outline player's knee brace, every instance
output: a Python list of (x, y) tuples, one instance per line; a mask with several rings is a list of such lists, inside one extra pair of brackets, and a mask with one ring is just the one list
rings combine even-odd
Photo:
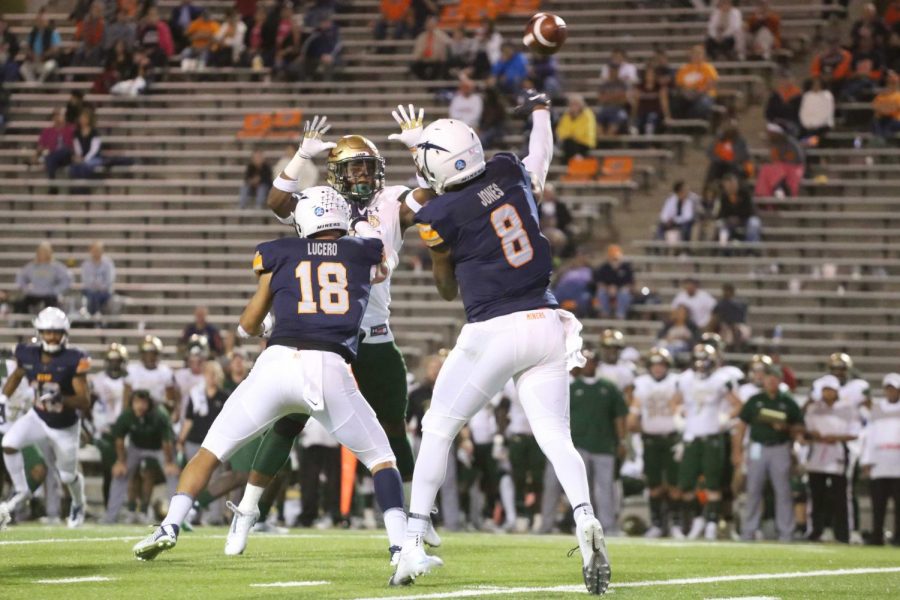
[(429, 410), (425, 415), (422, 422), (422, 427), (423, 433), (428, 433), (433, 434), (448, 440), (453, 440), (465, 424), (465, 421), (448, 415), (436, 413), (434, 410)]

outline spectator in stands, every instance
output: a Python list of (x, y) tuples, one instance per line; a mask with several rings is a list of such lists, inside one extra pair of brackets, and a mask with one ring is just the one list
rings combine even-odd
[(600, 76), (601, 80), (609, 79), (612, 72), (617, 73), (618, 79), (624, 82), (628, 86), (636, 85), (639, 81), (638, 71), (636, 65), (628, 61), (624, 49), (614, 49), (611, 53), (609, 63), (605, 64), (601, 66)]
[(700, 283), (697, 279), (690, 277), (683, 280), (682, 285), (682, 289), (674, 298), (672, 302), (672, 307), (676, 308), (680, 305), (685, 306), (688, 310), (691, 321), (698, 327), (702, 329), (706, 328), (711, 318), (713, 310), (716, 304), (715, 298), (708, 292), (700, 287)]
[(203, 9), (193, 4), (191, 0), (181, 0), (180, 4), (172, 9), (168, 24), (172, 35), (176, 44), (176, 48), (180, 51), (186, 47), (188, 43), (186, 32), (191, 23), (200, 16)]
[(885, 519), (889, 499), (893, 498), (894, 512), (892, 545), (896, 548), (900, 547), (900, 446), (896, 443), (900, 436), (900, 373), (888, 373), (883, 379), (884, 398), (874, 402), (867, 424), (860, 461), (865, 475), (870, 481), (873, 521), (872, 532), (867, 544), (875, 546), (883, 545), (885, 541)]
[(109, 53), (120, 40), (125, 43), (126, 50), (130, 52), (134, 48), (137, 38), (137, 28), (135, 22), (129, 17), (128, 13), (124, 8), (120, 8), (117, 12), (115, 22), (106, 27), (103, 45), (105, 52)]
[(716, 137), (710, 145), (708, 150), (709, 164), (704, 185), (717, 181), (730, 174), (736, 175), (742, 178), (752, 175), (752, 163), (747, 143), (734, 121), (724, 123)]
[(311, 0), (311, 6), (309, 1), (304, 7), (303, 23), (304, 27), (311, 30), (318, 29), (326, 21), (333, 21), (336, 10), (336, 0)]
[(320, 20), (318, 25), (304, 43), (303, 49), (304, 59), (304, 80), (331, 80), (339, 64), (340, 56), (343, 46), (338, 25), (332, 18)]
[(84, 110), (79, 117), (78, 125), (75, 132), (73, 143), (72, 163), (70, 167), (70, 177), (75, 178), (87, 179), (94, 177), (98, 169), (103, 166), (103, 159), (101, 155), (102, 141), (96, 127), (94, 110)]
[(652, 63), (648, 63), (645, 68), (640, 83), (634, 91), (631, 97), (631, 103), (632, 109), (631, 113), (634, 126), (640, 134), (651, 135), (664, 132), (666, 123), (671, 120), (668, 86), (661, 83), (658, 73)]
[(615, 69), (610, 69), (607, 78), (601, 82), (598, 88), (598, 106), (596, 119), (598, 137), (615, 137), (624, 131), (628, 125), (630, 113), (629, 107), (628, 84), (619, 78), (619, 71)]
[(770, 161), (760, 166), (754, 194), (761, 197), (767, 197), (786, 193), (792, 196), (799, 196), (799, 190), (805, 167), (805, 154), (799, 142), (793, 137), (788, 134), (778, 125), (770, 123), (766, 126), (769, 137), (769, 145)]
[(256, 208), (263, 208), (272, 185), (273, 178), (273, 174), (271, 166), (265, 159), (263, 152), (260, 150), (255, 150), (252, 155), (251, 160), (247, 165), (245, 169), (244, 181), (240, 189), (239, 207), (243, 209), (247, 207), (248, 201), (251, 195), (254, 195), (256, 200)]
[(528, 60), (522, 52), (516, 50), (511, 43), (503, 43), (500, 60), (493, 65), (492, 75), (501, 91), (510, 97), (514, 97), (521, 91), (523, 81), (528, 77)]
[(142, 51), (132, 53), (125, 50), (125, 41), (119, 40), (114, 48), (114, 55), (110, 60), (105, 73), (103, 83), (108, 89), (108, 93), (113, 95), (134, 97), (143, 92), (147, 86), (147, 81), (152, 64), (147, 54)]
[(835, 108), (834, 98), (831, 92), (824, 86), (819, 78), (813, 78), (810, 83), (810, 88), (803, 94), (800, 104), (799, 115), (801, 130), (800, 136), (804, 139), (809, 139), (813, 137), (820, 138), (824, 137), (830, 130), (834, 128)]
[(95, 241), (90, 245), (89, 257), (82, 262), (81, 270), (82, 293), (85, 300), (85, 309), (88, 315), (95, 315), (104, 311), (113, 294), (116, 275), (114, 261), (104, 254), (104, 244), (100, 241)]
[(680, 180), (673, 185), (672, 192), (664, 201), (659, 217), (656, 239), (660, 240), (690, 242), (694, 222), (695, 205), (700, 199), (696, 193), (692, 192), (684, 181)]
[(150, 6), (137, 31), (137, 45), (147, 56), (154, 67), (161, 68), (167, 66), (169, 58), (176, 53), (172, 34), (167, 23), (159, 18), (157, 6)]
[(697, 45), (692, 48), (690, 62), (682, 66), (676, 74), (676, 82), (679, 92), (681, 110), (677, 111), (679, 116), (691, 118), (707, 119), (711, 116), (715, 100), (718, 74), (714, 66), (706, 60), (706, 55), (703, 46)]
[(374, 28), (374, 38), (377, 40), (386, 40), (389, 29), (392, 33), (391, 38), (397, 40), (402, 39), (408, 36), (410, 29), (409, 25), (412, 16), (410, 0), (381, 0), (380, 5), (380, 17), (376, 22)]
[(666, 349), (677, 358), (689, 353), (700, 337), (700, 331), (690, 317), (690, 312), (687, 306), (683, 304), (679, 304), (673, 307), (668, 318), (657, 335), (658, 344)]
[(760, 242), (760, 235), (761, 223), (756, 211), (750, 191), (743, 185), (735, 174), (731, 173), (722, 178), (722, 189), (719, 204), (718, 223), (720, 244), (737, 239), (741, 239), (747, 242)]
[(668, 53), (664, 49), (660, 48), (655, 52), (651, 62), (660, 85), (665, 87), (670, 90), (675, 86), (675, 71), (669, 63)]
[(449, 118), (459, 120), (465, 123), (474, 129), (480, 124), (483, 110), (483, 100), (476, 90), (473, 82), (464, 76), (460, 81), (458, 88), (451, 100), (448, 111)]
[(769, 0), (757, 0), (755, 10), (748, 16), (746, 24), (747, 32), (747, 53), (749, 58), (765, 60), (770, 60), (774, 51), (781, 47), (781, 33), (780, 29), (781, 21), (780, 15), (771, 8)]
[(874, 113), (873, 118), (873, 131), (876, 136), (885, 139), (890, 139), (900, 132), (900, 76), (891, 70), (887, 77), (885, 89), (875, 97), (872, 103)]
[(557, 98), (561, 96), (563, 92), (558, 63), (555, 56), (551, 55), (548, 56), (534, 55), (529, 62), (529, 72), (528, 77), (534, 84), (536, 89), (547, 94), (552, 98)]
[(470, 76), (476, 60), (478, 48), (475, 39), (468, 36), (464, 27), (460, 26), (453, 30), (449, 47), (448, 48), (448, 69), (451, 76)]
[(194, 312), (194, 321), (183, 329), (180, 341), (181, 344), (186, 344), (192, 335), (205, 336), (209, 344), (211, 352), (214, 356), (222, 355), (224, 348), (222, 337), (218, 328), (207, 321), (208, 315), (208, 309), (204, 306), (197, 306)]
[(67, 123), (76, 124), (79, 116), (84, 109), (91, 107), (85, 102), (84, 98), (85, 94), (82, 90), (72, 90), (65, 106), (65, 122)]
[(18, 39), (12, 32), (7, 21), (0, 14), (0, 84), (18, 81), (19, 77), (19, 65), (16, 59), (19, 52), (20, 46)]
[(863, 6), (861, 18), (854, 23), (851, 30), (851, 35), (852, 43), (851, 50), (856, 51), (862, 39), (869, 37), (874, 42), (874, 47), (880, 50), (886, 47), (889, 35), (889, 29), (885, 23), (879, 15), (874, 3), (868, 3)]
[(713, 310), (709, 329), (722, 337), (727, 349), (732, 350), (741, 349), (750, 337), (751, 330), (747, 323), (748, 306), (746, 302), (736, 297), (735, 285), (727, 283), (722, 286), (722, 296)]
[(594, 280), (597, 289), (596, 298), (599, 305), (601, 318), (611, 318), (614, 314), (617, 319), (623, 320), (627, 318), (633, 295), (634, 275), (631, 263), (625, 260), (620, 246), (612, 244), (607, 247), (607, 260), (598, 267), (594, 275)]
[[(288, 81), (299, 81), (305, 77), (305, 57), (303, 53), (303, 34), (302, 27), (287, 4), (281, 8), (281, 15), (274, 33), (275, 44), (271, 51), (271, 66), (274, 75), (284, 75)], [(268, 46), (269, 42), (267, 37), (264, 43)], [(264, 31), (268, 31), (268, 26), (265, 26)]]
[(492, 66), (501, 61), (503, 40), (502, 34), (496, 29), (496, 25), (494, 21), (490, 20), (481, 27), (477, 33), (476, 38), (483, 47), (489, 62)]
[(49, 242), (44, 241), (38, 245), (34, 259), (26, 264), (16, 275), (16, 286), (21, 295), (20, 299), (16, 304), (16, 311), (23, 313), (36, 313), (48, 306), (58, 306), (62, 295), (68, 291), (71, 285), (71, 278), (68, 270), (65, 265), (53, 258), (53, 249)]
[(63, 110), (57, 107), (52, 114), (52, 124), (41, 132), (33, 161), (43, 161), (48, 179), (54, 179), (58, 169), (67, 166), (71, 161), (75, 126), (65, 122)]
[(553, 293), (563, 309), (573, 312), (577, 317), (582, 318), (588, 317), (591, 312), (593, 295), (591, 291), (594, 286), (594, 277), (587, 252), (579, 250), (575, 257), (566, 265), (556, 271), (555, 278), (555, 283), (552, 288)]
[(798, 86), (792, 73), (785, 69), (780, 71), (774, 87), (765, 107), (765, 118), (767, 122), (777, 124), (787, 131), (797, 134), (800, 130), (799, 110), (802, 99), (802, 89)]
[(84, 19), (77, 22), (74, 38), (80, 45), (73, 55), (73, 63), (77, 65), (96, 66), (102, 63), (102, 58), (105, 24), (103, 3), (99, 0), (94, 0), (91, 5), (89, 13)]
[(233, 9), (227, 9), (225, 19), (215, 36), (215, 43), (216, 49), (211, 61), (214, 66), (221, 67), (233, 66), (239, 63), (244, 50), (244, 42), (247, 30), (247, 26), (241, 19), (239, 14)]
[(507, 101), (496, 85), (488, 85), (484, 91), (483, 108), (478, 133), (485, 150), (502, 147), (506, 130), (507, 110)]
[(851, 73), (852, 57), (850, 52), (841, 47), (838, 37), (828, 40), (826, 46), (813, 60), (810, 71), (811, 77), (820, 77), (824, 85), (830, 89), (836, 95), (840, 93), (843, 83)]
[(59, 33), (49, 21), (46, 12), (46, 8), (41, 8), (35, 18), (35, 24), (31, 30), (24, 48), (25, 58), (21, 65), (20, 70), (22, 76), (27, 82), (44, 81), (54, 73), (58, 67), (58, 60), (61, 50), (61, 38)]
[(732, 0), (719, 0), (717, 7), (712, 12), (708, 21), (705, 47), (707, 55), (713, 60), (723, 59), (728, 60), (735, 60), (743, 55), (743, 21), (740, 9), (734, 6)]
[(411, 67), (412, 73), (417, 77), (424, 80), (431, 80), (443, 78), (446, 73), (450, 42), (449, 36), (438, 28), (438, 18), (432, 15), (425, 21), (425, 30), (416, 38), (413, 50), (413, 61)]
[(182, 70), (192, 70), (203, 67), (208, 63), (210, 55), (216, 48), (216, 35), (219, 29), (219, 24), (210, 17), (208, 10), (204, 9), (197, 18), (193, 20), (184, 32), (191, 45), (183, 53)]
[(584, 99), (580, 94), (570, 93), (568, 97), (567, 109), (561, 117), (557, 125), (556, 132), (557, 141), (561, 144), (563, 161), (567, 163), (573, 157), (586, 155), (596, 146), (597, 138), (597, 127), (594, 113), (585, 104)]
[(850, 74), (842, 87), (840, 100), (849, 102), (870, 100), (876, 94), (876, 88), (880, 83), (884, 74), (884, 55), (882, 50), (875, 47), (872, 35), (866, 32), (859, 39), (852, 57)]
[(892, 28), (896, 24), (900, 23), (900, 0), (889, 0), (884, 10), (884, 13), (882, 18), (885, 24), (888, 28)]

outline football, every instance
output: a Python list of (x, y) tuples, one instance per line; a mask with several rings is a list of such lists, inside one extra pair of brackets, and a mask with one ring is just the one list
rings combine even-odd
[(555, 14), (542, 12), (536, 14), (531, 18), (526, 26), (522, 42), (535, 53), (543, 55), (549, 55), (554, 54), (560, 50), (564, 44), (567, 37), (567, 27), (565, 21)]

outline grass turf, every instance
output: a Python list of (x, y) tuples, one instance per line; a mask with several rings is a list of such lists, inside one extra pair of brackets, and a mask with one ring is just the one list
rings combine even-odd
[[(566, 559), (566, 551), (575, 544), (572, 536), (507, 536), (484, 534), (446, 534), (439, 553), (447, 566), (406, 589), (388, 588), (389, 571), (386, 539), (377, 533), (337, 531), (323, 532), (294, 530), (289, 536), (253, 535), (245, 556), (225, 557), (222, 553), (225, 528), (202, 528), (182, 535), (176, 548), (145, 564), (133, 560), (131, 545), (148, 532), (147, 528), (86, 526), (79, 530), (25, 525), (0, 533), (0, 599), (43, 598), (87, 599), (124, 598), (284, 598), (347, 599), (432, 594), (469, 591), (468, 597), (527, 598), (569, 598), (585, 594), (581, 581), (579, 554)], [(695, 543), (614, 539), (609, 542), (614, 581), (609, 595), (617, 599), (636, 598), (727, 598), (750, 596), (789, 599), (900, 598), (900, 571), (796, 578), (772, 577), (764, 580), (634, 586), (635, 583), (687, 578), (868, 568), (900, 568), (900, 549), (799, 544), (787, 546), (771, 544)], [(250, 587), (254, 584), (321, 580), (329, 583), (312, 587)], [(103, 576), (109, 580), (49, 585), (38, 580)], [(505, 588), (550, 588), (568, 586), (563, 592), (544, 589), (497, 594)]]

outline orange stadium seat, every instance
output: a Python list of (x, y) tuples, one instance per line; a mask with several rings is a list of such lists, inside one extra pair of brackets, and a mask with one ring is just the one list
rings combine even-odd
[(273, 138), (294, 138), (302, 125), (302, 118), (303, 114), (301, 110), (294, 110), (292, 111), (283, 111), (274, 114), (271, 125), (266, 137)]
[(598, 179), (599, 181), (612, 182), (620, 182), (629, 180), (633, 172), (634, 164), (633, 158), (625, 156), (610, 156), (604, 158)]
[(569, 160), (566, 172), (562, 179), (571, 182), (583, 182), (592, 180), (596, 177), (600, 169), (600, 164), (598, 159), (594, 157), (586, 157), (584, 158), (574, 157)]
[(238, 132), (237, 137), (242, 139), (247, 138), (254, 138), (265, 137), (272, 125), (272, 115), (266, 114), (262, 114), (253, 113), (244, 116), (243, 128)]

